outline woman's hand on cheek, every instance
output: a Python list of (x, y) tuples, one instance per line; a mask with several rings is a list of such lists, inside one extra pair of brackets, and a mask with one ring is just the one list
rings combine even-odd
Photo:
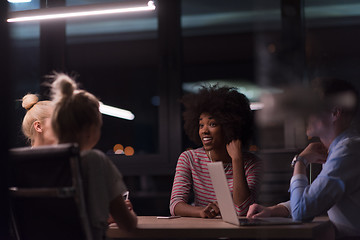
[(236, 140), (232, 140), (229, 144), (226, 145), (227, 151), (229, 155), (233, 161), (237, 159), (241, 159), (242, 149), (242, 145), (241, 140), (237, 139)]

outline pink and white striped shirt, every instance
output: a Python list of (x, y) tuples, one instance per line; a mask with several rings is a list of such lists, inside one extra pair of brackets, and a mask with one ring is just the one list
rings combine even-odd
[[(170, 202), (170, 214), (175, 215), (174, 210), (176, 205), (180, 202), (188, 203), (191, 189), (193, 190), (194, 196), (194, 202), (192, 205), (205, 207), (210, 203), (216, 201), (216, 198), (207, 167), (207, 163), (211, 162), (203, 148), (197, 148), (199, 149), (185, 151), (179, 157), (176, 169), (172, 190)], [(245, 174), (250, 192), (250, 196), (245, 201), (239, 205), (235, 205), (236, 210), (238, 215), (245, 215), (250, 205), (255, 202), (257, 196), (257, 192), (260, 186), (260, 181), (262, 170), (262, 164), (259, 158), (258, 158), (253, 154), (245, 151), (243, 154)], [(233, 174), (232, 163), (224, 163), (224, 168), (226, 176), (231, 193), (233, 192)]]

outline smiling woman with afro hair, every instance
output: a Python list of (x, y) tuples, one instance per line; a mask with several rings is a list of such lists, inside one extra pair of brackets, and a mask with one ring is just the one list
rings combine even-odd
[(253, 114), (251, 110), (249, 101), (245, 95), (237, 91), (233, 88), (223, 87), (219, 87), (217, 85), (208, 88), (202, 87), (198, 93), (185, 95), (182, 99), (182, 102), (185, 108), (183, 115), (184, 121), (184, 129), (190, 140), (191, 140), (196, 144), (202, 144), (198, 131), (199, 129), (199, 118), (202, 113), (208, 113), (216, 119), (218, 124), (222, 126), (225, 142), (227, 144), (236, 139), (240, 139), (244, 147), (248, 145), (253, 133)]
[[(172, 215), (212, 218), (217, 216), (220, 212), (217, 203), (207, 167), (207, 163), (218, 161), (223, 162), (225, 172), (236, 209), (238, 215), (246, 215), (249, 206), (255, 202), (260, 183), (260, 178), (262, 170), (262, 163), (255, 155), (245, 150), (251, 139), (253, 130), (253, 117), (248, 98), (232, 88), (216, 86), (201, 87), (198, 93), (193, 93), (183, 96), (182, 101), (184, 108), (184, 131), (195, 144), (203, 145), (199, 148), (183, 152), (179, 157), (176, 169), (170, 202), (170, 211)], [(188, 202), (191, 190), (194, 194), (194, 203)]]

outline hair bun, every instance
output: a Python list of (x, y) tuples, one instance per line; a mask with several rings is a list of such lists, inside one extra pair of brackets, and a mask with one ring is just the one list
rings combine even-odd
[(56, 102), (60, 101), (64, 98), (66, 98), (72, 96), (74, 92), (77, 88), (77, 85), (74, 80), (65, 74), (61, 73), (57, 73), (54, 77), (55, 80), (52, 84), (51, 93), (52, 91), (52, 99)]
[(22, 99), (22, 107), (26, 109), (27, 111), (31, 109), (39, 100), (38, 96), (34, 94), (29, 94), (25, 95)]

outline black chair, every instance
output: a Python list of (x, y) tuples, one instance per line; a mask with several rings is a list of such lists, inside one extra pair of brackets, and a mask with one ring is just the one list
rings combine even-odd
[(92, 239), (91, 229), (89, 223), (82, 184), (79, 158), (79, 150), (76, 144), (59, 144), (61, 145), (43, 146), (35, 148), (26, 147), (22, 148), (17, 148), (9, 150), (9, 188), (10, 202), (13, 231), (17, 239), (25, 240), (58, 239), (64, 240), (73, 239)]

